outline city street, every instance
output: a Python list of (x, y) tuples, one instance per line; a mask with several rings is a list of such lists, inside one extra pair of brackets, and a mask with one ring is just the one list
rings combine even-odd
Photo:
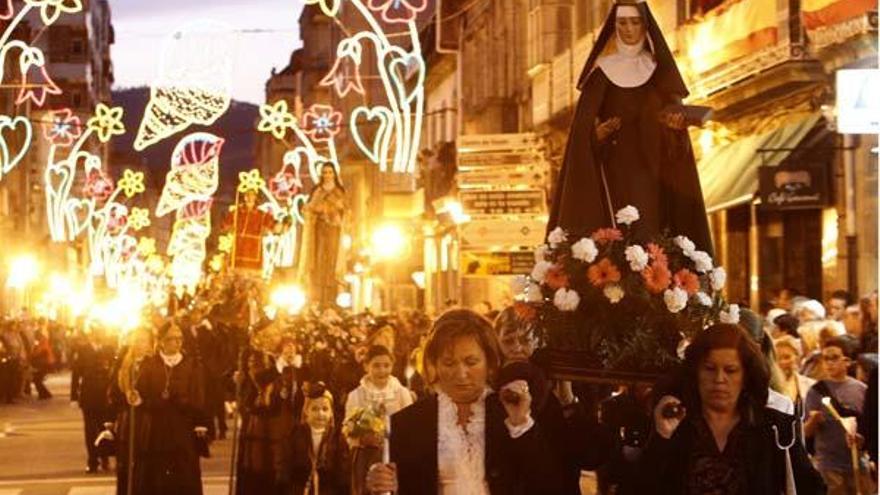
[[(102, 495), (115, 493), (115, 479), (113, 473), (85, 474), (85, 456), (81, 414), (78, 408), (71, 407), (69, 401), (69, 373), (60, 373), (47, 378), (47, 385), (54, 395), (53, 399), (45, 401), (25, 399), (15, 405), (0, 405), (0, 495)], [(228, 472), (231, 440), (212, 443), (212, 458), (202, 461), (204, 495), (219, 495), (228, 493)]]

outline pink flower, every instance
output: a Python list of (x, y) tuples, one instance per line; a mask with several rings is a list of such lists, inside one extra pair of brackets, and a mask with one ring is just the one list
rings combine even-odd
[(371, 10), (382, 13), (382, 17), (385, 22), (392, 23), (404, 23), (415, 20), (417, 14), (425, 10), (428, 4), (427, 0), (369, 0), (367, 5)]
[(681, 269), (672, 277), (675, 285), (685, 290), (689, 296), (694, 295), (700, 290), (700, 281), (698, 276), (686, 269)]
[(16, 105), (20, 105), (28, 100), (32, 100), (37, 107), (42, 107), (48, 94), (60, 95), (62, 92), (49, 76), (44, 65), (29, 64), (27, 70), (23, 73), (21, 87), (15, 102)]
[(316, 142), (327, 142), (339, 133), (341, 129), (342, 113), (333, 109), (330, 105), (314, 104), (307, 110), (303, 116), (303, 127), (306, 133)]
[(48, 116), (49, 121), (43, 123), (44, 135), (53, 145), (64, 147), (68, 147), (72, 145), (76, 139), (80, 137), (82, 133), (81, 128), (81, 122), (79, 117), (75, 116), (70, 109), (63, 109), (50, 112)]
[(615, 241), (619, 241), (623, 239), (622, 231), (614, 228), (601, 228), (594, 232), (591, 237), (596, 242), (602, 244)]
[(274, 176), (269, 181), (269, 190), (276, 199), (280, 201), (285, 201), (291, 198), (299, 192), (300, 182), (293, 170), (289, 166), (285, 166)]
[(99, 203), (106, 201), (115, 190), (115, 186), (113, 180), (101, 170), (97, 169), (91, 169), (88, 173), (83, 189), (83, 195), (94, 200)]

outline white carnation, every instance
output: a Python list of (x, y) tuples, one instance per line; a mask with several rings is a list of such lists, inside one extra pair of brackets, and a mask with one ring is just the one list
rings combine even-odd
[(594, 241), (589, 238), (583, 238), (571, 246), (572, 254), (574, 258), (588, 263), (592, 263), (598, 255), (598, 250)]
[(635, 272), (640, 272), (646, 268), (649, 262), (649, 255), (641, 246), (637, 245), (626, 247), (625, 252), (625, 258), (630, 264), (630, 268)]
[(546, 261), (547, 257), (547, 254), (549, 250), (549, 246), (545, 244), (540, 246), (536, 249), (534, 253), (535, 257), (535, 263)]
[(567, 235), (561, 227), (556, 227), (548, 236), (548, 240), (552, 247), (567, 240)]
[(526, 276), (522, 275), (518, 275), (513, 278), (510, 285), (511, 291), (514, 295), (520, 295), (524, 293), (529, 284)]
[(553, 265), (551, 262), (545, 261), (539, 261), (535, 265), (531, 274), (531, 277), (535, 282), (542, 283), (544, 280), (548, 271), (550, 270)]
[(695, 294), (695, 298), (699, 304), (708, 307), (712, 307), (712, 301), (711, 297), (704, 292), (700, 291)]
[(703, 251), (695, 251), (691, 253), (690, 252), (689, 257), (694, 261), (696, 269), (699, 273), (705, 273), (710, 271), (713, 267), (713, 261), (707, 252)]
[(684, 236), (678, 236), (673, 239), (676, 246), (677, 246), (688, 256), (696, 250), (696, 246), (688, 237)]
[(688, 295), (686, 291), (678, 286), (674, 288), (665, 290), (664, 295), (664, 301), (668, 310), (672, 313), (677, 313), (684, 309), (687, 305)]
[(726, 283), (726, 277), (727, 277), (725, 269), (722, 267), (718, 267), (710, 272), (709, 277), (711, 286), (714, 291), (721, 291), (724, 287)]
[(739, 323), (740, 317), (740, 307), (736, 304), (731, 304), (726, 311), (722, 310), (719, 316), (719, 320), (723, 323), (728, 324), (735, 324)]
[(543, 294), (540, 286), (533, 283), (528, 286), (526, 290), (526, 301), (532, 303), (538, 303), (543, 302)]
[(640, 216), (638, 209), (631, 205), (629, 205), (619, 210), (616, 214), (616, 222), (625, 225), (630, 225), (635, 222), (639, 220)]
[(609, 284), (604, 288), (603, 293), (613, 305), (617, 303), (625, 296), (624, 290), (617, 284)]
[(578, 293), (576, 291), (563, 288), (559, 288), (554, 295), (554, 304), (560, 311), (572, 311), (576, 310), (579, 304), (580, 300)]

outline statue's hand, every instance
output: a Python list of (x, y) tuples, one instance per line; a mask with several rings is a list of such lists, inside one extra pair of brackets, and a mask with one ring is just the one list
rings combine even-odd
[(684, 114), (680, 113), (663, 113), (661, 116), (661, 122), (665, 124), (668, 127), (674, 130), (683, 130), (687, 128)]
[(621, 128), (621, 119), (618, 117), (613, 117), (608, 119), (596, 126), (596, 136), (599, 142), (604, 142), (609, 136)]

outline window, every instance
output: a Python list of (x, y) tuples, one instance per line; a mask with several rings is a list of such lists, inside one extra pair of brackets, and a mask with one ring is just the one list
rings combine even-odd
[(69, 92), (70, 98), (70, 102), (71, 108), (80, 108), (84, 105), (82, 93), (78, 90), (70, 90)]
[(71, 54), (75, 56), (81, 56), (85, 54), (84, 40), (80, 38), (76, 38), (71, 41), (71, 45), (70, 50)]

